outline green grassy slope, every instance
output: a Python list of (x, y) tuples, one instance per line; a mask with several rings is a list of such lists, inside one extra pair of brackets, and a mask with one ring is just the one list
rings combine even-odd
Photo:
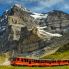
[(65, 52), (60, 53), (62, 52), (57, 52), (53, 54), (43, 57), (45, 59), (55, 59), (53, 60), (60, 59), (69, 59), (69, 51), (65, 51)]
[(20, 66), (22, 67), (18, 66), (14, 66), (16, 67), (10, 66), (0, 66), (0, 69), (69, 69), (69, 66), (58, 66), (54, 67), (56, 66), (52, 67), (24, 67)]
[(3, 54), (0, 54), (0, 64), (1, 64), (5, 61), (5, 57), (7, 57)]
[(8, 52), (0, 54), (0, 64), (4, 63), (6, 60), (7, 59), (11, 58), (10, 57), (9, 55), (12, 55), (8, 53), (10, 52)]
[(67, 44), (63, 46), (55, 53), (44, 57), (42, 58), (46, 59), (50, 59), (48, 58), (53, 59), (69, 59), (69, 44)]

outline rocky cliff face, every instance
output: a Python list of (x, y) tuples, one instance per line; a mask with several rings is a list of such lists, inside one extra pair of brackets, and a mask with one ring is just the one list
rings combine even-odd
[[(65, 33), (68, 33), (69, 27), (69, 14), (67, 14), (61, 11), (54, 11), (44, 14), (42, 14), (34, 13), (30, 11), (25, 8), (22, 8), (22, 7), (18, 5), (14, 5), (10, 10), (6, 11), (0, 20), (0, 39), (1, 37), (0, 42), (2, 43), (0, 47), (2, 50), (2, 48), (7, 50), (15, 50), (15, 52), (19, 53), (30, 52), (35, 51), (42, 48), (47, 47), (51, 42), (52, 37), (53, 39), (57, 37), (59, 37), (60, 38), (62, 34), (63, 37)], [(3, 45), (4, 44), (6, 45)], [(6, 48), (7, 46), (7, 49)]]
[[(21, 35), (19, 41), (19, 46), (17, 46), (17, 47), (19, 51), (19, 53), (30, 52), (34, 51), (35, 50), (39, 49), (45, 46), (43, 40), (40, 39), (36, 33), (32, 33), (35, 31), (33, 30), (29, 31), (27, 28), (27, 27), (23, 28), (21, 30)], [(42, 45), (42, 43), (43, 43), (43, 44)]]
[(4, 16), (1, 16), (0, 21), (0, 53), (3, 51), (9, 50), (6, 48), (10, 47), (8, 45), (8, 38), (9, 34), (8, 23), (8, 18), (6, 12), (2, 15)]
[(54, 11), (48, 13), (48, 16), (46, 21), (47, 23), (46, 24), (48, 28), (48, 31), (53, 32), (61, 33), (62, 34), (68, 32), (69, 28), (69, 14), (67, 14), (61, 11), (54, 10)]
[(31, 52), (35, 50), (39, 49), (45, 46), (44, 43), (44, 42), (37, 34), (37, 30), (34, 30), (34, 27), (36, 29), (37, 24), (35, 19), (31, 16), (29, 15), (32, 15), (32, 12), (29, 11), (24, 9), (25, 8), (22, 8), (16, 5), (15, 5), (10, 9), (12, 10), (8, 11), (8, 23), (10, 27), (8, 28), (10, 28), (9, 39), (9, 43), (12, 48), (15, 48), (15, 51), (18, 53)]
[(28, 29), (32, 29), (35, 25), (36, 27), (36, 24), (34, 20), (30, 15), (31, 14), (33, 14), (31, 12), (22, 8), (17, 6), (18, 5), (14, 5), (8, 13), (9, 13), (8, 19), (9, 23), (9, 25), (12, 25), (12, 29), (14, 33), (14, 38), (13, 36), (14, 40), (18, 40), (20, 38), (20, 34), (21, 28), (27, 26)]

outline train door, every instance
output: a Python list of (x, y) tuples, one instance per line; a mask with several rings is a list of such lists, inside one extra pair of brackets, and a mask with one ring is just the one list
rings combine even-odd
[(31, 60), (29, 60), (29, 64), (31, 64)]

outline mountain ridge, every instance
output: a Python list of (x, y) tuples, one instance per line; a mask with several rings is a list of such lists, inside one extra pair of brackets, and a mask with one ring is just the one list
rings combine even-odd
[[(52, 39), (57, 41), (58, 37), (60, 40), (60, 36), (61, 37), (68, 33), (69, 27), (69, 14), (63, 13), (65, 12), (55, 10), (51, 12), (49, 12), (45, 14), (40, 13), (39, 15), (39, 13), (35, 13), (30, 11), (25, 8), (24, 10), (24, 8), (22, 9), (21, 5), (14, 5), (11, 9), (5, 12), (4, 13), (0, 21), (1, 30), (5, 28), (5, 29), (3, 33), (1, 32), (0, 38), (2, 39), (0, 40), (2, 44), (0, 45), (2, 45), (0, 49), (2, 49), (2, 51), (4, 51), (6, 47), (6, 51), (9, 50), (13, 50), (18, 53), (30, 52), (38, 50), (42, 48), (50, 46), (48, 45), (51, 44), (52, 40)], [(34, 16), (33, 18), (33, 15), (37, 15), (37, 17)], [(58, 34), (59, 36), (59, 37), (57, 36)], [(2, 40), (4, 41), (1, 41)], [(6, 44), (3, 44), (4, 43)], [(51, 50), (51, 47), (50, 48)]]

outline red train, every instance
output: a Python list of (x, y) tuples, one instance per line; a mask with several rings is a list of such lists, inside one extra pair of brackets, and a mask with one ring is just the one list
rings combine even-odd
[(40, 59), (35, 59), (23, 58), (17, 57), (19, 58), (12, 58), (11, 61), (11, 65), (18, 66), (42, 66), (40, 67), (45, 66), (56, 66), (65, 65), (69, 65), (69, 60), (46, 60), (42, 59), (44, 60)]

